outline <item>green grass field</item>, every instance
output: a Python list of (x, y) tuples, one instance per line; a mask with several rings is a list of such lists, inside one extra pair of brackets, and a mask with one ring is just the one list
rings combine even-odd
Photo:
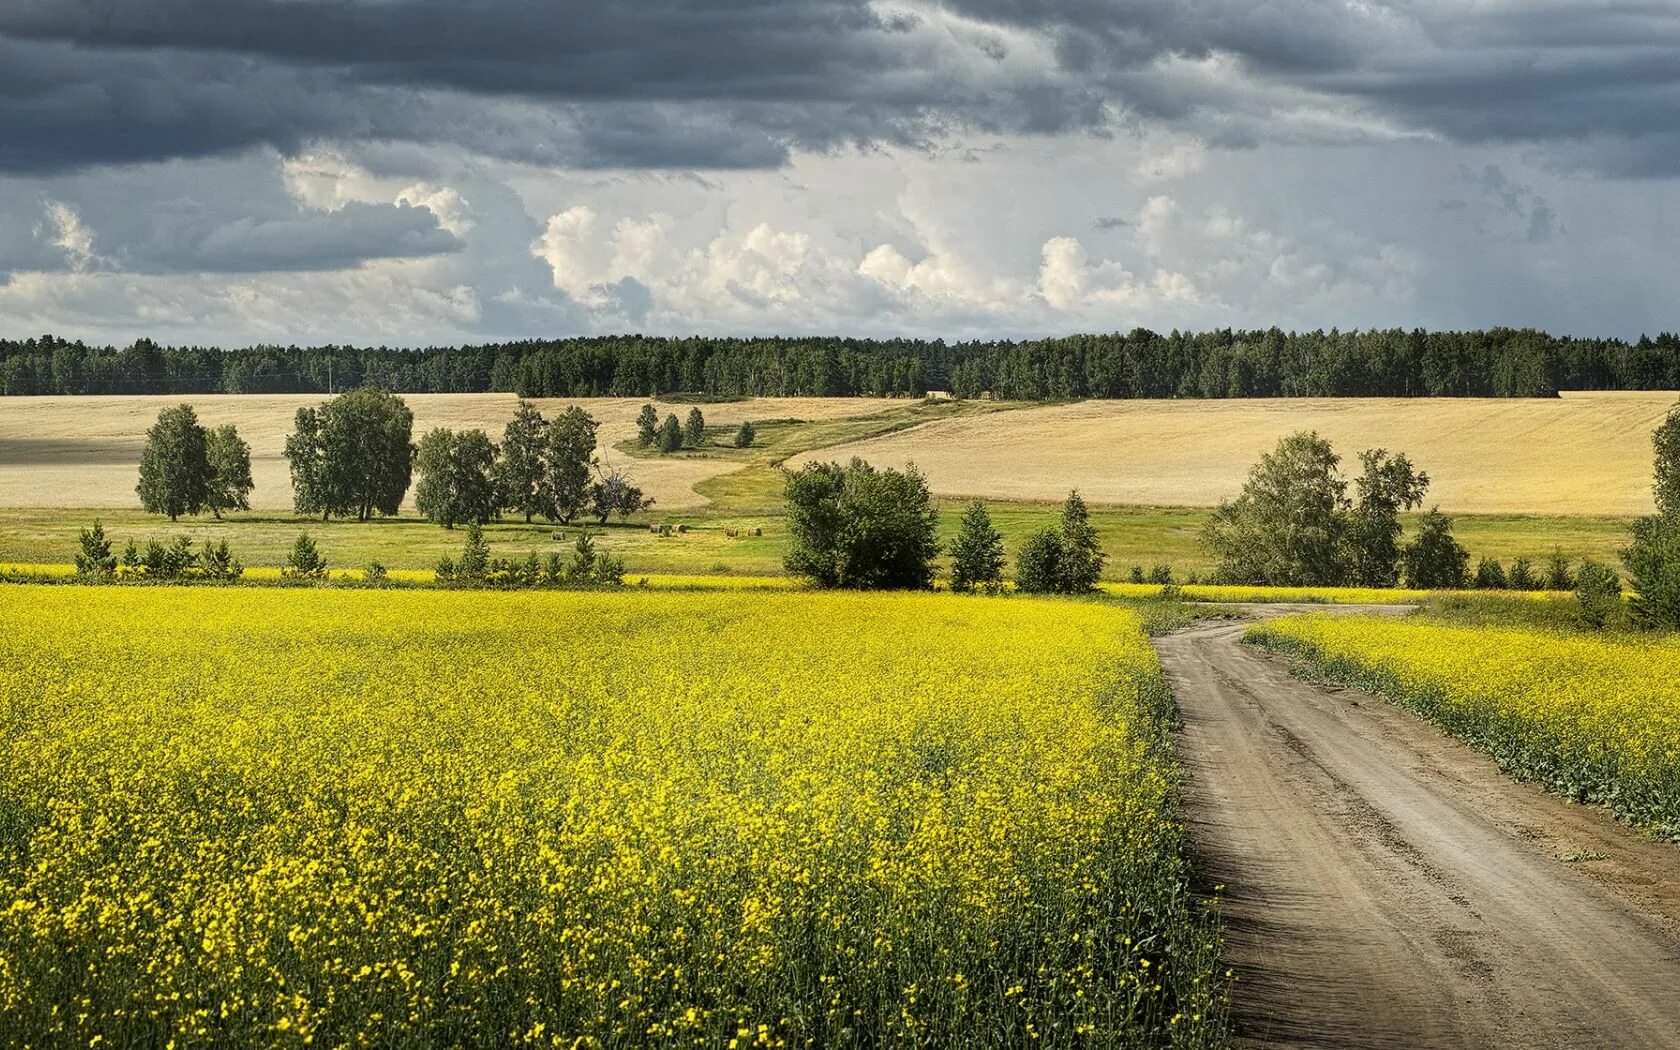
[[(431, 568), (444, 553), (456, 554), (464, 540), (463, 530), (448, 531), (414, 516), (367, 522), (306, 520), (274, 514), (238, 514), (220, 522), (207, 517), (171, 522), (136, 510), (95, 511), (0, 509), (0, 563), (68, 563), (76, 551), (78, 531), (98, 516), (119, 551), (126, 541), (187, 535), (199, 543), (227, 540), (247, 566), (280, 565), (299, 531), (310, 531), (334, 567), (352, 568), (377, 560), (392, 568)], [(786, 539), (784, 519), (761, 505), (739, 513), (726, 507), (680, 514), (639, 516), (627, 524), (614, 523), (600, 533), (599, 547), (625, 559), (628, 573), (720, 573), (754, 575), (779, 573)], [(1540, 562), (1556, 547), (1572, 558), (1590, 557), (1613, 563), (1626, 540), (1627, 522), (1621, 518), (1464, 516), (1456, 520), (1456, 533), (1475, 558), (1487, 555), (1506, 561), (1522, 555)], [(1208, 512), (1200, 509), (1094, 508), (1091, 515), (1109, 559), (1105, 578), (1123, 580), (1132, 565), (1171, 564), (1179, 577), (1211, 568), (1197, 537)], [(568, 549), (581, 527), (517, 521), (490, 524), (485, 531), (495, 554), (503, 556)], [(1054, 523), (1060, 510), (1054, 505), (999, 503), (991, 509), (1011, 555), (1029, 532)], [(940, 525), (945, 539), (955, 534), (962, 504), (944, 500)], [(650, 521), (689, 525), (689, 532), (662, 538), (649, 532)]]

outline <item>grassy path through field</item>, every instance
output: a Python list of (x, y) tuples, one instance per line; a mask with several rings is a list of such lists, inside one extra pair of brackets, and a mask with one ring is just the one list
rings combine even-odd
[[(1238, 1034), (1247, 1044), (1352, 1047), (1680, 1047), (1680, 849), (1640, 837), (1595, 809), (1573, 805), (1508, 779), (1484, 758), (1405, 711), (1355, 690), (1319, 686), (1292, 678), (1283, 662), (1240, 645), (1245, 621), (1211, 621), (1155, 640), (1184, 718), (1181, 750), (1190, 778), (1187, 805), (1191, 839), (1208, 880), (1224, 885), (1228, 959), (1239, 977), (1232, 998)], [(1253, 617), (1299, 609), (1256, 606)]]

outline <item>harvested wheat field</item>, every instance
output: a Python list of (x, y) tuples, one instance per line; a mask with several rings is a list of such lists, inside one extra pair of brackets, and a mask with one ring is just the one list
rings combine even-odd
[[(327, 397), (317, 394), (268, 395), (90, 396), (10, 397), (0, 403), (0, 507), (134, 507), (136, 474), (145, 432), (162, 408), (183, 402), (191, 403), (206, 426), (234, 423), (251, 447), (254, 488), (251, 499), (253, 510), (291, 510), (290, 471), (282, 451), (297, 408), (321, 404)], [(432, 427), (483, 428), (497, 441), (517, 402), (513, 394), (406, 394), (403, 398), (415, 414), (415, 439)], [(710, 425), (731, 426), (748, 419), (797, 418), (811, 421), (870, 414), (897, 402), (868, 399), (813, 398), (809, 399), (757, 399), (701, 406)], [(692, 488), (700, 481), (738, 468), (738, 464), (714, 458), (638, 459), (631, 469), (637, 484), (664, 509), (692, 508), (706, 503)], [(601, 424), (600, 444), (610, 459), (612, 445), (635, 435), (635, 416), (645, 401), (638, 399), (537, 399), (533, 402), (551, 419), (571, 404), (583, 405)], [(662, 414), (686, 415), (689, 406), (655, 403)]]
[(1406, 452), (1433, 480), (1428, 499), (1450, 512), (1588, 515), (1637, 515), (1651, 512), (1651, 433), (1680, 395), (1672, 392), (1566, 394), (1560, 399), (1392, 399), (1380, 398), (1132, 401), (1093, 401), (932, 422), (914, 429), (822, 450), (801, 458), (832, 459), (856, 455), (882, 466), (915, 462), (939, 494), (1039, 500), (1058, 499), (1072, 486), (1097, 503), (1166, 506), (1212, 506), (1237, 492), (1253, 460), (1290, 432), (1312, 428), (1331, 440), (1344, 458), (1344, 470), (1357, 473), (1357, 453), (1373, 446)]

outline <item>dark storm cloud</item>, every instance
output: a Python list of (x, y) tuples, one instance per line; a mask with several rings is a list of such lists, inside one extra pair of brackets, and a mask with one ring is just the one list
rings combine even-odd
[[(632, 4), (519, 0), (9, 0), (0, 13), (0, 169), (22, 171), (227, 153), (263, 143), (287, 153), (314, 139), (455, 144), (472, 151), (541, 165), (716, 168), (777, 166), (794, 149), (823, 150), (854, 143), (932, 143), (953, 129), (1045, 134), (1107, 130), (1117, 117), (1168, 124), (1235, 147), (1287, 134), (1287, 108), (1309, 94), (1399, 127), (1469, 143), (1550, 143), (1569, 164), (1628, 174), (1680, 172), (1680, 9), (1669, 3), (1532, 0), (1470, 9), (1452, 0), (1404, 0), (1363, 6), (1323, 0), (949, 0), (941, 9), (873, 7), (862, 0), (648, 0)], [(1218, 55), (1231, 72), (1196, 79), (1175, 66)], [(1055, 59), (1040, 63), (1011, 39), (1034, 38)]]

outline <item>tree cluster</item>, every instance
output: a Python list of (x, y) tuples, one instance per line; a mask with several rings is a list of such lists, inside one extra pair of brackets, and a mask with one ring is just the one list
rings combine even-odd
[[(698, 448), (704, 443), (705, 433), (704, 415), (699, 407), (691, 407), (685, 421), (679, 421), (674, 413), (668, 414), (661, 423), (653, 404), (645, 404), (637, 417), (637, 440), (639, 447), (655, 449), (661, 453), (671, 453), (681, 450)], [(746, 447), (739, 445), (739, 432), (737, 438), (737, 447)]]
[(140, 462), (136, 490), (145, 511), (167, 515), (171, 521), (209, 509), (219, 520), (224, 510), (249, 510), (248, 498), (253, 488), (249, 445), (240, 438), (233, 424), (207, 429), (201, 425), (191, 404), (161, 410), (155, 423), (147, 431)]
[(931, 390), (1013, 399), (1325, 396), (1544, 396), (1560, 389), (1680, 389), (1680, 336), (1667, 333), (1634, 341), (1561, 337), (1526, 328), (1461, 331), (1387, 330), (1287, 332), (1277, 329), (1080, 334), (1044, 340), (946, 343), (942, 340), (822, 338), (665, 338), (625, 335), (412, 349), (340, 346), (171, 347), (142, 338), (123, 350), (46, 337), (0, 341), (0, 393), (19, 394), (330, 392), (364, 386), (402, 392), (516, 392), (525, 397), (649, 396), (687, 391), (720, 396), (920, 396)]
[(924, 589), (931, 586), (939, 547), (936, 537), (937, 513), (924, 477), (912, 466), (906, 470), (878, 469), (855, 457), (848, 463), (811, 463), (786, 475), (784, 492), (790, 541), (783, 563), (791, 574), (809, 579), (820, 586), (867, 589)]
[(299, 408), (294, 419), (294, 432), (286, 439), (284, 452), (290, 463), (296, 513), (305, 516), (320, 514), (323, 520), (335, 516), (367, 521), (375, 514), (396, 515), (410, 484), (417, 450), (412, 441), (413, 415), (401, 398), (381, 390), (362, 388), (344, 393), (315, 408)]
[(1094, 528), (1090, 525), (1088, 508), (1075, 489), (1067, 497), (1058, 526), (1041, 530), (1029, 536), (1017, 555), (1016, 588), (1023, 593), (1058, 594), (1084, 594), (1096, 589), (1106, 557), (1100, 548)]
[(1328, 441), (1309, 431), (1286, 437), (1254, 466), (1239, 496), (1221, 504), (1204, 528), (1203, 541), (1218, 563), (1213, 578), (1219, 583), (1273, 586), (1393, 586), (1403, 577), (1407, 586), (1423, 589), (1454, 589), (1469, 584), (1468, 554), (1452, 535), (1451, 520), (1434, 509), (1421, 518), (1413, 543), (1403, 546), (1400, 514), (1421, 504), (1430, 482), (1426, 474), (1416, 471), (1407, 457), (1378, 449), (1363, 452), (1355, 499), (1349, 499), (1347, 482), (1339, 471), (1340, 459)]
[(624, 562), (595, 550), (593, 538), (586, 532), (580, 533), (569, 561), (552, 551), (544, 559), (530, 551), (522, 561), (494, 557), (480, 525), (468, 524), (465, 543), (459, 558), (446, 555), (436, 565), (435, 578), (439, 583), (473, 587), (517, 588), (554, 587), (597, 587), (622, 585)]

